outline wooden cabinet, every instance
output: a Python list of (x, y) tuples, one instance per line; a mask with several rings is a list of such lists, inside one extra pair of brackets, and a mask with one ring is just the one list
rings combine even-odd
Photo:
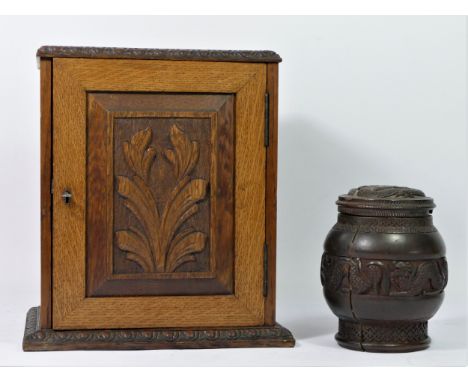
[(38, 52), (41, 72), (41, 170), (42, 258), (41, 307), (29, 310), (23, 346), (25, 350), (165, 348), (189, 347), (294, 346), (294, 340), (289, 331), (275, 323), (276, 188), (278, 55), (268, 51), (200, 51), (57, 47), (41, 47)]

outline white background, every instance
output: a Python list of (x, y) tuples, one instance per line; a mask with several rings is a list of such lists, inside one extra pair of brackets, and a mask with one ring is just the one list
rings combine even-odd
[[(467, 363), (466, 206), (467, 202), (466, 113), (466, 60), (467, 38), (465, 17), (360, 17), (309, 17), (17, 17), (0, 17), (0, 210), (2, 214), (0, 225), (0, 365), (13, 365), (365, 365), (461, 365)], [(165, 48), (270, 49), (278, 52), (285, 61), (280, 65), (277, 320), (295, 334), (297, 344), (295, 349), (239, 349), (121, 352), (72, 352), (22, 353), (21, 346), (25, 316), (28, 308), (39, 304), (39, 72), (36, 68), (35, 50), (45, 44)], [(421, 188), (436, 200), (435, 222), (446, 241), (450, 276), (443, 307), (430, 322), (431, 348), (423, 352), (390, 355), (353, 352), (339, 348), (332, 339), (338, 322), (323, 301), (319, 277), (319, 266), (323, 240), (336, 218), (336, 196), (362, 184), (395, 184)]]

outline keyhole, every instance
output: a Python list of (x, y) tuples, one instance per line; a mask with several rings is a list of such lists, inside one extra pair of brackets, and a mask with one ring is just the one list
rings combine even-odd
[(65, 190), (62, 195), (62, 198), (65, 204), (69, 204), (71, 201), (72, 194), (69, 191)]

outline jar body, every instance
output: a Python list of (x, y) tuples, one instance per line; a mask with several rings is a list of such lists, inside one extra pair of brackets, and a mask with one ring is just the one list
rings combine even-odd
[(427, 332), (427, 322), (438, 310), (443, 300), (445, 287), (447, 283), (447, 263), (445, 257), (445, 246), (442, 238), (432, 223), (432, 216), (416, 217), (372, 217), (356, 216), (340, 213), (337, 224), (330, 231), (325, 241), (321, 267), (321, 278), (325, 298), (330, 308), (339, 319), (339, 330), (335, 338), (341, 346), (357, 350), (384, 352), (396, 352), (420, 350), (426, 348), (430, 341)]

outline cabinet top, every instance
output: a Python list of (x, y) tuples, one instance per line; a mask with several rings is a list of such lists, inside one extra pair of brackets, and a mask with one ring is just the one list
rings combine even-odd
[(282, 61), (281, 57), (273, 51), (261, 50), (200, 50), (178, 49), (154, 49), (132, 48), (100, 47), (51, 46), (41, 46), (37, 52), (37, 57), (46, 58), (85, 58), (108, 59), (132, 59), (155, 60), (194, 61), (214, 61), (237, 62), (277, 63)]

